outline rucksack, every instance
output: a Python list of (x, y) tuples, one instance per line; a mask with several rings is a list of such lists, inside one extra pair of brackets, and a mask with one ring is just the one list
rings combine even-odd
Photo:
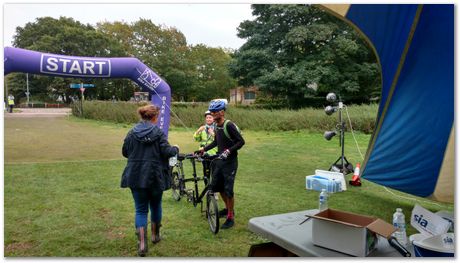
[[(233, 139), (231, 138), (229, 132), (228, 134), (227, 125), (229, 121), (230, 123), (230, 120), (226, 119), (224, 122), (223, 128), (225, 136), (230, 140), (233, 142)], [(239, 134), (240, 133), (241, 135), (241, 132), (238, 126), (234, 123), (233, 123), (235, 126)]]

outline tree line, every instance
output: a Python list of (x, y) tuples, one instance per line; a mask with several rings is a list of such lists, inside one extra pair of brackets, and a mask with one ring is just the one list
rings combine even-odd
[[(259, 88), (257, 103), (278, 105), (282, 107), (297, 108), (308, 106), (315, 106), (315, 101), (324, 101), (324, 96), (329, 92), (337, 92), (345, 101), (362, 103), (377, 98), (380, 94), (380, 69), (371, 48), (351, 26), (320, 8), (310, 5), (279, 5), (255, 4), (251, 6), (255, 19), (242, 21), (237, 29), (239, 37), (247, 41), (237, 50), (219, 47), (209, 47), (203, 44), (189, 45), (184, 34), (174, 27), (154, 24), (150, 19), (143, 19), (130, 23), (117, 21), (113, 22), (100, 22), (95, 25), (83, 24), (68, 17), (53, 18), (49, 17), (42, 17), (21, 27), (17, 27), (12, 46), (43, 52), (74, 56), (107, 57), (136, 57), (160, 75), (171, 86), (173, 101), (206, 101), (217, 97), (228, 98), (230, 89), (239, 86), (248, 87), (255, 86)], [(77, 95), (79, 91), (69, 88), (70, 83), (81, 83), (82, 79), (63, 78), (29, 74), (29, 85), (32, 97), (46, 100)], [(128, 101), (139, 88), (136, 84), (126, 79), (101, 79), (95, 78), (83, 81), (95, 84), (95, 88), (87, 89), (85, 96), (93, 99), (104, 100), (115, 98)], [(14, 73), (6, 77), (7, 93), (12, 93), (17, 97), (25, 97), (26, 85), (26, 76), (22, 73)]]

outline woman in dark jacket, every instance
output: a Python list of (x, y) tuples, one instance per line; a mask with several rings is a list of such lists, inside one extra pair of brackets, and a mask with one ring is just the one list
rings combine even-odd
[(145, 256), (148, 251), (147, 232), (148, 211), (150, 206), (151, 217), (152, 242), (156, 243), (160, 241), (160, 230), (162, 215), (162, 194), (164, 190), (169, 189), (167, 169), (165, 161), (168, 158), (178, 154), (179, 150), (178, 146), (170, 146), (162, 130), (155, 125), (159, 112), (159, 108), (153, 105), (148, 105), (137, 109), (142, 120), (131, 129), (125, 138), (122, 150), (122, 155), (128, 159), (127, 165), (124, 170), (121, 181), (121, 188), (130, 188), (132, 193), (135, 205), (135, 220), (136, 234), (138, 237), (138, 252), (139, 256)]

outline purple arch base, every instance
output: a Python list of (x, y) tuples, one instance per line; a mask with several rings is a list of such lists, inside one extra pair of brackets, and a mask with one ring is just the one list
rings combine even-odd
[(127, 57), (119, 58), (85, 57), (59, 55), (28, 50), (24, 49), (9, 47), (4, 47), (4, 75), (14, 72), (19, 72), (61, 77), (84, 78), (129, 78), (140, 86), (142, 91), (149, 92), (152, 96), (151, 103), (161, 108), (157, 124), (162, 129), (167, 137), (170, 120), (170, 111), (171, 91), (169, 85), (163, 80), (152, 70), (136, 58), (131, 58)]

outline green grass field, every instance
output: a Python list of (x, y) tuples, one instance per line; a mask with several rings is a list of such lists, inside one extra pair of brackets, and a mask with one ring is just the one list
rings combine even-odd
[[(134, 209), (130, 191), (119, 187), (121, 174), (127, 161), (121, 156), (121, 145), (130, 126), (63, 117), (59, 118), (5, 118), (4, 157), (4, 256), (9, 257), (100, 257), (127, 257), (136, 256), (136, 238), (134, 234)], [(238, 172), (235, 187), (236, 224), (233, 229), (220, 231), (216, 236), (212, 234), (199, 207), (195, 208), (184, 200), (177, 202), (172, 199), (170, 191), (165, 192), (163, 198), (163, 241), (153, 247), (150, 243), (148, 256), (181, 257), (246, 257), (251, 245), (267, 241), (247, 230), (248, 219), (254, 217), (316, 208), (319, 192), (305, 191), (305, 176), (313, 174), (315, 169), (327, 170), (340, 154), (340, 149), (336, 138), (329, 142), (323, 139), (322, 133), (305, 131), (289, 132), (259, 132), (243, 130), (246, 144), (240, 152)], [(407, 221), (415, 202), (433, 211), (442, 210), (453, 210), (453, 204), (437, 203), (391, 190), (397, 197), (380, 186), (363, 179), (363, 187), (349, 187), (348, 191), (332, 194), (328, 207), (363, 214), (377, 216), (389, 222), (396, 207), (403, 208)], [(171, 128), (169, 135), (171, 144), (181, 145), (181, 152), (192, 152), (197, 146), (192, 137), (193, 130), (181, 128)], [(345, 152), (348, 160), (353, 163), (362, 161), (350, 134), (348, 134)], [(356, 134), (361, 151), (365, 153), (370, 135)], [(410, 226), (408, 235), (416, 232)]]

